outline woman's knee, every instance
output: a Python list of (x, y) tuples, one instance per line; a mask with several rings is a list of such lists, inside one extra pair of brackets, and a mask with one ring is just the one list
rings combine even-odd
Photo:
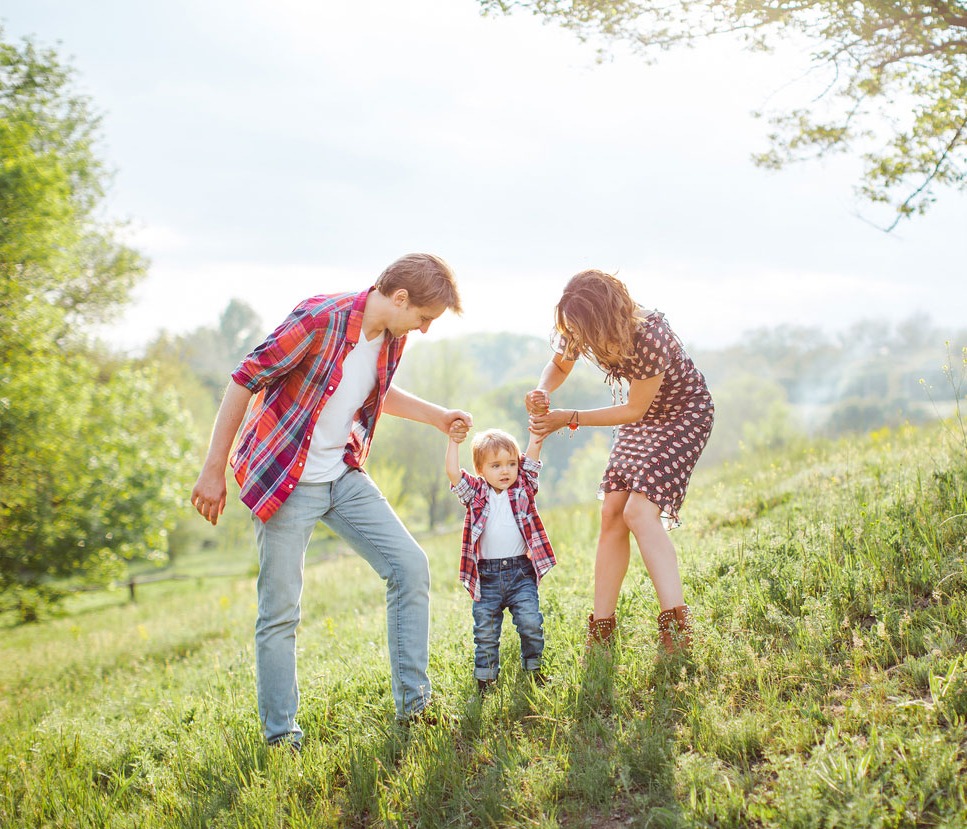
[(657, 504), (640, 495), (628, 499), (622, 510), (622, 521), (630, 528), (640, 528), (652, 525), (661, 526), (661, 511)]
[(601, 534), (619, 533), (628, 531), (628, 526), (625, 519), (625, 504), (617, 502), (611, 502), (605, 501), (601, 510)]

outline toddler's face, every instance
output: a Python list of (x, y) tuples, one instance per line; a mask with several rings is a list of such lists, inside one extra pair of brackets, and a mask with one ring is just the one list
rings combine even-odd
[(488, 484), (498, 492), (502, 492), (514, 484), (518, 477), (519, 457), (505, 449), (501, 449), (488, 455), (483, 460), (482, 467), (478, 471)]

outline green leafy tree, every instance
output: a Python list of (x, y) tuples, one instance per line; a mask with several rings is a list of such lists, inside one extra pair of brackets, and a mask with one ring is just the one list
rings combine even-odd
[(18, 313), (19, 303), (40, 298), (65, 311), (58, 336), (68, 335), (71, 326), (110, 319), (126, 303), (132, 288), (147, 270), (141, 254), (117, 241), (120, 224), (105, 222), (98, 213), (110, 175), (94, 151), (100, 123), (87, 98), (76, 91), (73, 71), (61, 63), (53, 50), (39, 48), (28, 39), (20, 45), (3, 42), (0, 27), (0, 281), (0, 315), (7, 317)]
[(772, 116), (771, 149), (754, 157), (757, 164), (777, 169), (792, 161), (821, 156), (833, 151), (858, 152), (865, 164), (857, 193), (868, 202), (891, 204), (893, 215), (889, 230), (905, 217), (926, 211), (940, 187), (967, 188), (967, 6), (957, 0), (878, 0), (860, 3), (837, 0), (777, 0), (768, 3), (745, 0), (685, 0), (679, 3), (626, 0), (478, 0), (485, 12), (527, 10), (575, 31), (582, 39), (597, 37), (624, 42), (651, 58), (661, 51), (722, 35), (738, 36), (750, 50), (771, 49), (781, 39), (805, 40), (812, 45), (810, 78), (817, 82), (804, 99), (809, 103)]
[(160, 390), (154, 370), (136, 369), (94, 352), (84, 337), (87, 324), (109, 319), (125, 304), (132, 286), (144, 275), (146, 265), (140, 254), (117, 241), (118, 224), (105, 223), (99, 215), (109, 175), (95, 151), (99, 122), (86, 98), (75, 91), (72, 71), (61, 64), (53, 51), (40, 49), (28, 40), (19, 46), (4, 42), (0, 30), (0, 592), (8, 604), (19, 604), (22, 619), (34, 618), (39, 602), (58, 597), (65, 576), (104, 581), (135, 556), (160, 557), (166, 553), (166, 534), (189, 483), (185, 463), (191, 449), (190, 429), (177, 398)]

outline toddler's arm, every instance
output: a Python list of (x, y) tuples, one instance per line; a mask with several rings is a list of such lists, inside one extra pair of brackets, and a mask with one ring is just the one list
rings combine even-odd
[(459, 445), (467, 436), (467, 427), (464, 421), (457, 420), (450, 426), (448, 444), (445, 457), (446, 472), (452, 486), (457, 486), (461, 479), (461, 471), (459, 461)]
[(536, 461), (540, 461), (540, 454), (544, 440), (544, 436), (537, 435), (532, 432), (529, 432), (529, 441), (524, 454), (529, 458)]

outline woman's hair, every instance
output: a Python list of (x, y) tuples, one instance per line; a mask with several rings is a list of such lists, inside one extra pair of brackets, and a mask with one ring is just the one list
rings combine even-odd
[(385, 296), (390, 296), (401, 288), (407, 290), (410, 302), (417, 307), (429, 307), (441, 304), (455, 313), (463, 313), (453, 271), (443, 259), (432, 254), (414, 253), (401, 257), (385, 269), (376, 282), (376, 288)]
[(570, 279), (555, 310), (555, 327), (564, 342), (564, 357), (572, 360), (584, 356), (597, 362), (607, 369), (616, 369), (633, 357), (636, 334), (642, 315), (638, 305), (631, 297), (625, 284), (612, 275), (599, 270), (587, 270), (577, 274)]
[(490, 429), (476, 435), (471, 443), (472, 458), (475, 471), (480, 472), (487, 458), (502, 450), (506, 450), (516, 457), (521, 454), (519, 445), (513, 436), (506, 432), (498, 429)]

